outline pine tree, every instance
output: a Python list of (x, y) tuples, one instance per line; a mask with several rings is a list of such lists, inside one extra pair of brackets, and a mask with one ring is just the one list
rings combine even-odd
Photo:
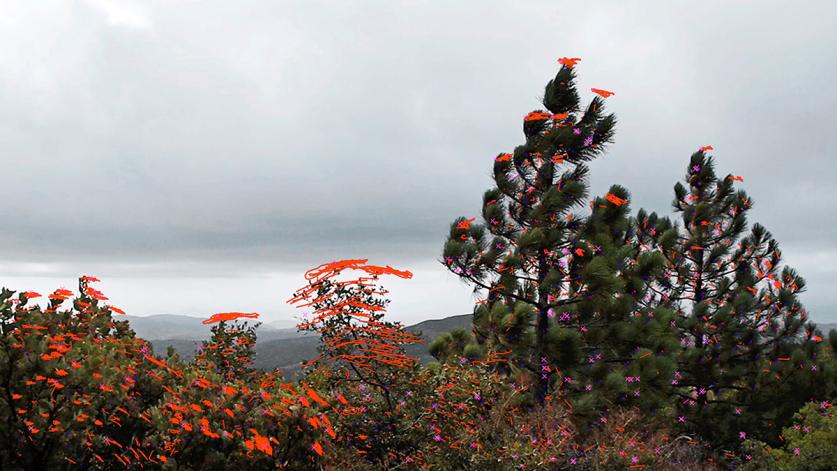
[(443, 333), (434, 339), (428, 348), (430, 354), (440, 363), (446, 363), (458, 361), (474, 360), (481, 358), (483, 353), (477, 344), (472, 333), (462, 328), (457, 328), (447, 332)]
[[(647, 281), (661, 274), (664, 261), (657, 252), (640, 252), (634, 242), (636, 228), (630, 216), (628, 190), (615, 184), (604, 198), (596, 198), (592, 203), (593, 210), (583, 226), (580, 237), (593, 255), (589, 260), (576, 259), (589, 294), (578, 303), (561, 312), (558, 324), (550, 333), (554, 340), (554, 354), (559, 368), (578, 376), (582, 381), (573, 381), (572, 387), (563, 389), (575, 399), (576, 415), (615, 403), (621, 406), (634, 406), (653, 411), (667, 402), (664, 392), (676, 365), (672, 357), (678, 350), (676, 335), (671, 325), (675, 312), (660, 306), (650, 306), (643, 302), (648, 288)], [(572, 344), (581, 344), (583, 356), (580, 365), (572, 348)]]
[[(589, 392), (594, 386), (598, 392), (621, 393), (627, 379), (622, 370), (630, 361), (631, 349), (608, 347), (609, 333), (623, 329), (616, 344), (640, 346), (635, 337), (640, 331), (630, 317), (643, 307), (635, 303), (632, 297), (643, 294), (642, 277), (647, 277), (661, 261), (647, 255), (638, 264), (632, 247), (626, 245), (629, 229), (627, 225), (627, 190), (614, 186), (606, 198), (593, 201), (593, 217), (577, 217), (570, 211), (583, 205), (588, 192), (586, 163), (598, 156), (612, 137), (616, 120), (613, 114), (605, 115), (603, 99), (597, 96), (581, 114), (573, 69), (564, 65), (547, 85), (542, 103), (548, 111), (538, 110), (529, 113), (524, 120), (525, 143), (509, 154), (499, 154), (494, 163), (495, 186), (483, 195), (482, 223), (474, 223), (475, 219), (458, 218), (451, 226), (449, 238), (444, 247), (442, 263), (478, 291), (487, 290), (487, 295), (474, 310), (474, 332), (487, 356), (510, 352), (506, 369), (509, 374), (534, 376), (534, 400), (543, 405), (552, 384)], [(655, 349), (661, 346), (665, 335), (661, 330), (651, 343)], [(587, 399), (581, 409), (590, 409), (601, 401)], [(568, 371), (586, 378), (567, 378)], [(444, 345), (436, 344), (437, 352), (445, 351)], [(653, 323), (657, 329), (664, 315)], [(635, 294), (624, 292), (629, 285)]]
[(637, 244), (641, 250), (657, 250), (666, 260), (665, 274), (656, 280), (645, 300), (648, 304), (670, 308), (677, 312), (676, 323), (683, 347), (678, 357), (678, 369), (672, 382), (674, 395), (679, 398), (681, 420), (715, 442), (733, 442), (748, 430), (769, 434), (779, 429), (781, 420), (790, 416), (806, 400), (782, 404), (766, 400), (771, 393), (802, 378), (814, 379), (807, 373), (816, 361), (813, 325), (805, 322), (807, 315), (798, 298), (806, 284), (793, 268), (785, 267), (780, 271), (781, 255), (777, 242), (763, 226), (755, 223), (748, 234), (746, 214), (753, 202), (745, 192), (734, 188), (735, 175), (719, 178), (715, 174), (713, 159), (702, 149), (691, 156), (684, 183), (675, 184), (674, 210), (681, 216), (681, 224), (641, 210), (637, 213)]

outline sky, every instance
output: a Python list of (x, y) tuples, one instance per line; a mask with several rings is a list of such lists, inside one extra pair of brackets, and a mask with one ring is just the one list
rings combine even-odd
[(539, 107), (544, 85), (558, 71), (558, 57), (581, 57), (577, 72), (583, 103), (592, 99), (591, 86), (616, 92), (606, 103), (618, 119), (614, 143), (591, 167), (591, 194), (602, 194), (615, 182), (631, 190), (631, 206), (671, 215), (672, 187), (685, 173), (690, 154), (702, 145), (713, 145), (718, 173), (744, 176), (743, 187), (755, 202), (749, 221), (762, 223), (778, 239), (785, 258), (809, 283), (802, 299), (814, 321), (837, 322), (837, 305), (828, 292), (837, 284), (837, 240), (833, 190), (837, 177), (835, 106), (837, 102), (837, 33), (829, 22), (837, 13), (834, 2), (600, 2), (246, 1), (0, 1), (0, 196), (0, 286), (48, 293), (60, 286), (73, 288), (80, 275), (95, 275), (112, 304), (134, 315), (179, 314), (201, 317), (229, 310), (261, 313), (265, 320), (289, 319), (302, 313), (284, 302), (305, 283), (303, 272), (324, 262), (355, 257), (414, 272), (412, 280), (384, 279), (392, 300), (389, 318), (407, 323), (471, 312), (476, 296), (438, 262), (452, 220), (480, 214), (482, 193), (491, 186), (493, 158), (523, 143), (522, 118)]

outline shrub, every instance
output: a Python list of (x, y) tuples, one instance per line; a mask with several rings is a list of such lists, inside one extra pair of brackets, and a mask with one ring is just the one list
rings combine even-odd
[(774, 469), (778, 471), (805, 470), (824, 471), (837, 469), (837, 413), (829, 401), (818, 403), (807, 403), (794, 417), (794, 424), (783, 429), (782, 438), (785, 444), (782, 448), (773, 448), (760, 441), (745, 441), (744, 465), (741, 470), (753, 470)]

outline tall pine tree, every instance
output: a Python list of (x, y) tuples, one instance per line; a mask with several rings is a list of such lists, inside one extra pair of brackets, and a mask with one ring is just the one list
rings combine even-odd
[(644, 302), (676, 310), (678, 315), (675, 324), (681, 338), (682, 350), (678, 357), (678, 369), (672, 382), (681, 412), (680, 422), (717, 442), (733, 442), (749, 431), (775, 437), (778, 426), (803, 404), (812, 390), (795, 392), (796, 397), (776, 398), (772, 393), (792, 384), (813, 384), (821, 381), (816, 370), (816, 341), (813, 324), (805, 322), (807, 315), (797, 296), (805, 287), (804, 280), (790, 267), (780, 269), (781, 255), (777, 242), (763, 226), (755, 223), (748, 233), (746, 214), (753, 202), (745, 192), (734, 188), (735, 176), (716, 177), (712, 158), (702, 149), (691, 156), (684, 182), (675, 184), (673, 207), (681, 219), (680, 224), (641, 209), (637, 215), (637, 244), (640, 250), (656, 250), (665, 258), (666, 268), (647, 293)]
[[(592, 388), (624, 393), (627, 369), (631, 352), (607, 347), (609, 329), (623, 329), (621, 342), (637, 345), (632, 336), (641, 330), (627, 327), (636, 306), (629, 295), (620, 296), (629, 284), (642, 293), (642, 277), (648, 278), (656, 263), (650, 255), (638, 263), (627, 246), (627, 190), (614, 186), (606, 198), (593, 201), (593, 217), (577, 217), (570, 211), (582, 209), (588, 194), (588, 162), (600, 154), (613, 137), (615, 115), (605, 115), (603, 99), (597, 96), (581, 113), (573, 68), (564, 65), (547, 85), (542, 103), (548, 111), (536, 110), (525, 116), (523, 128), (526, 142), (509, 154), (501, 154), (494, 159), (494, 187), (483, 195), (482, 223), (460, 217), (453, 224), (443, 251), (443, 264), (485, 295), (474, 311), (474, 331), (480, 344), (491, 353), (509, 352), (508, 372), (534, 377), (534, 400), (542, 404), (550, 391), (550, 385), (590, 392)], [(658, 345), (666, 335), (652, 336)], [(591, 406), (599, 401), (589, 400), (584, 403)]]

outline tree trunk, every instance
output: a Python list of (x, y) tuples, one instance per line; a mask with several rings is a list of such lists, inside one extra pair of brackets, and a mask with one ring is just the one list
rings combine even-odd
[(539, 309), (538, 314), (538, 320), (536, 330), (536, 366), (538, 377), (536, 393), (536, 398), (538, 405), (543, 405), (548, 392), (550, 371), (544, 370), (548, 363), (545, 344), (548, 327), (548, 294), (544, 293), (542, 283), (546, 276), (548, 268), (545, 257), (542, 252), (539, 256), (539, 264), (538, 305)]
[(545, 345), (545, 339), (547, 331), (548, 308), (542, 306), (539, 311), (536, 335), (536, 359), (539, 371), (536, 393), (537, 401), (539, 405), (543, 405), (548, 391), (549, 381), (549, 373), (543, 369), (548, 364)]

